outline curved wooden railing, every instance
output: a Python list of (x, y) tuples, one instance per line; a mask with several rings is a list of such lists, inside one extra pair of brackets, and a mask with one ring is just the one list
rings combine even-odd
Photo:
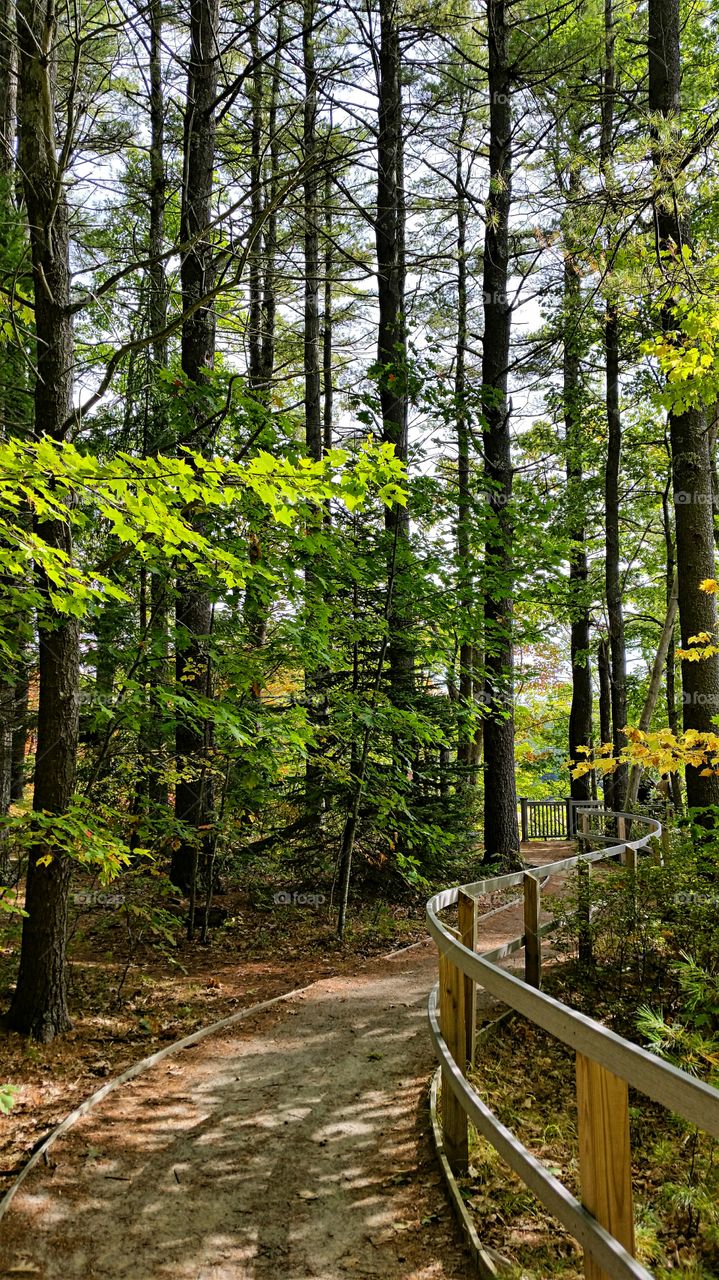
[[(427, 905), (428, 928), (439, 949), (439, 981), (429, 997), (430, 1029), (442, 1074), (442, 1119), (445, 1154), (455, 1174), (467, 1170), (468, 1119), (546, 1207), (563, 1224), (585, 1251), (585, 1275), (592, 1280), (651, 1280), (651, 1273), (635, 1259), (628, 1107), (629, 1085), (713, 1136), (719, 1138), (719, 1091), (686, 1073), (541, 991), (541, 939), (553, 923), (540, 925), (541, 882), (549, 876), (580, 866), (587, 875), (592, 865), (612, 858), (635, 870), (638, 853), (647, 852), (660, 861), (664, 836), (660, 822), (654, 818), (607, 812), (592, 803), (578, 809), (578, 838), (585, 844), (599, 844), (603, 847), (546, 865), (446, 890), (435, 895)], [(476, 990), (479, 986), (576, 1051), (581, 1203), (493, 1114), (466, 1078), (467, 1063), (474, 1059)], [(514, 886), (524, 886), (524, 934), (484, 954), (477, 939), (477, 897)], [(525, 980), (498, 967), (498, 962), (525, 946)], [(453, 906), (458, 907), (458, 931), (441, 921), (440, 913)], [(602, 830), (589, 831), (592, 822)]]

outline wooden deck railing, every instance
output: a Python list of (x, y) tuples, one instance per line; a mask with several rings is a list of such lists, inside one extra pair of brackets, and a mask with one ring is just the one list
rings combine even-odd
[(574, 829), (574, 803), (571, 798), (563, 799), (550, 798), (539, 800), (531, 800), (525, 797), (519, 797), (521, 837), (522, 842), (533, 840), (570, 839)]
[[(661, 825), (656, 819), (616, 813), (607, 815), (592, 805), (577, 810), (578, 838), (585, 844), (601, 843), (605, 847), (536, 868), (445, 890), (427, 903), (427, 925), (439, 949), (439, 981), (430, 995), (429, 1014), (431, 1033), (442, 1071), (442, 1116), (444, 1149), (455, 1174), (467, 1171), (469, 1120), (584, 1249), (587, 1280), (651, 1280), (651, 1273), (635, 1259), (629, 1130), (628, 1087), (634, 1088), (715, 1137), (719, 1137), (719, 1091), (693, 1077), (541, 991), (541, 938), (553, 925), (540, 923), (541, 883), (549, 875), (583, 865), (588, 873), (593, 864), (615, 858), (632, 870), (641, 851), (660, 859)], [(478, 985), (575, 1051), (581, 1203), (493, 1114), (466, 1078), (467, 1064), (473, 1061), (476, 995)], [(477, 898), (490, 892), (521, 885), (524, 891), (524, 933), (496, 949), (483, 953), (477, 933)], [(498, 967), (498, 962), (525, 946), (525, 980)], [(455, 905), (458, 909), (457, 931), (441, 921), (440, 913)]]
[(518, 802), (521, 839), (523, 843), (535, 840), (543, 841), (572, 839), (577, 831), (577, 814), (579, 809), (604, 812), (603, 804), (595, 801), (589, 802), (576, 800), (571, 797), (533, 800), (526, 797), (520, 797)]

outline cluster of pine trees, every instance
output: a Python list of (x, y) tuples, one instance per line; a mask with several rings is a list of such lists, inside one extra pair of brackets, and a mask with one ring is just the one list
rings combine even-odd
[[(342, 934), (354, 877), (439, 878), (483, 828), (483, 858), (512, 864), (518, 853), (514, 710), (542, 657), (572, 693), (563, 735), (570, 765), (601, 741), (623, 756), (628, 722), (710, 733), (719, 702), (714, 575), (719, 213), (716, 1), (474, 0), (468, 5), (381, 0), (352, 5), (314, 0), (192, 0), (176, 9), (158, 0), (3, 0), (0, 15), (0, 536), (3, 548), (0, 711), (1, 865), (8, 885), (26, 875), (25, 917), (11, 1025), (46, 1040), (68, 1027), (64, 945), (73, 877), (110, 878), (149, 859), (190, 901), (190, 928), (220, 876), (267, 850), (292, 851), (302, 875), (334, 876)], [(719, 776), (693, 765), (685, 778), (689, 806), (719, 804)], [(605, 776), (604, 796), (616, 810), (631, 804), (637, 781), (623, 761)], [(571, 778), (576, 800), (592, 795), (593, 774)]]

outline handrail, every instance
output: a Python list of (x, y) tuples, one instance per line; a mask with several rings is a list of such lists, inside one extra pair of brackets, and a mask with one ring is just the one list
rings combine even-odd
[(440, 1031), (435, 987), (430, 995), (429, 1016), (433, 1040), (439, 1059), (448, 1070), (443, 1076), (480, 1133), (489, 1140), (504, 1160), (522, 1179), (527, 1187), (535, 1193), (545, 1206), (571, 1233), (578, 1242), (605, 1268), (612, 1267), (611, 1274), (621, 1280), (652, 1280), (651, 1274), (628, 1253), (542, 1164), (493, 1114), (466, 1080), (452, 1057)]
[[(719, 1091), (497, 966), (496, 961), (526, 945), (524, 933), (488, 953), (477, 954), (440, 920), (439, 913), (460, 902), (541, 877), (610, 859), (634, 857), (663, 835), (660, 821), (643, 815), (600, 812), (615, 821), (622, 835), (630, 822), (646, 829), (639, 837), (528, 870), (495, 877), (441, 891), (428, 900), (426, 911), (429, 931), (439, 949), (441, 963), (464, 975), (464, 981), (480, 986), (587, 1059), (715, 1137), (719, 1137)], [(445, 1088), (449, 1088), (457, 1105), (550, 1211), (560, 1220), (607, 1276), (637, 1280), (651, 1280), (651, 1275), (598, 1219), (576, 1200), (493, 1114), (465, 1078), (464, 1063), (457, 1062), (463, 1040), (454, 1036), (451, 1050), (437, 1017), (439, 982), (430, 993), (429, 1012), (430, 1029)], [(589, 817), (599, 811), (592, 803), (578, 808), (586, 840)], [(552, 928), (551, 924), (535, 928), (538, 938)]]
[(523, 796), (518, 798), (521, 829), (521, 841), (526, 842), (534, 839), (543, 840), (557, 838), (571, 839), (573, 831), (573, 816), (578, 802), (570, 797), (561, 798), (549, 797), (533, 799)]

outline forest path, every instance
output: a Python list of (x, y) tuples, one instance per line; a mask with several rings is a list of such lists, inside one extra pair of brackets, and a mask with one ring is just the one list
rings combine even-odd
[[(292, 998), (168, 1058), (111, 1095), (61, 1139), (21, 1188), (0, 1228), (0, 1275), (76, 1280), (335, 1280), (348, 1276), (372, 1276), (390, 1280), (459, 1280), (470, 1267), (446, 1200), (430, 1142), (426, 1092), (433, 1058), (426, 1022), (426, 996), (436, 977), (436, 949), (430, 940), (366, 966), (355, 975), (324, 979)], [(488, 947), (521, 931), (521, 908), (494, 914), (481, 933)]]

